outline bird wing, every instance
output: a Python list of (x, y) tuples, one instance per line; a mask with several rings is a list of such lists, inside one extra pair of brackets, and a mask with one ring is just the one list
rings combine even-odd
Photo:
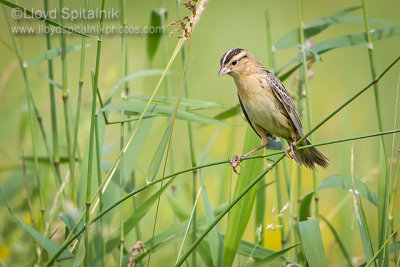
[(244, 114), (246, 119), (256, 134), (261, 138), (260, 134), (257, 132), (252, 124), (252, 122), (251, 122), (247, 113), (242, 103), (240, 96), (238, 95), (239, 102), (243, 113)]
[(304, 132), (301, 121), (295, 106), (291, 98), (289, 93), (286, 89), (281, 81), (274, 74), (270, 73), (267, 73), (269, 82), (270, 80), (272, 90), (277, 98), (283, 105), (289, 117), (294, 125), (300, 136), (304, 136)]

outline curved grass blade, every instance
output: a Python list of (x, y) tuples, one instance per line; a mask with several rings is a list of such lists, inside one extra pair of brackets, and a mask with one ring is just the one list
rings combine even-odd
[(219, 120), (224, 120), (234, 116), (240, 113), (241, 112), (241, 108), (239, 104), (237, 104), (237, 105), (231, 108), (218, 114), (213, 118)]
[(399, 241), (392, 243), (390, 246), (390, 251), (391, 253), (395, 252), (400, 251), (400, 241)]
[[(353, 188), (351, 177), (342, 175), (335, 175), (327, 178), (321, 182), (318, 186), (319, 190), (331, 188), (337, 188), (352, 192)], [(375, 193), (364, 183), (358, 179), (354, 179), (354, 183), (356, 192), (358, 194), (369, 201), (374, 205), (377, 206), (377, 197)], [(299, 220), (304, 221), (311, 216), (311, 204), (314, 193), (314, 191), (312, 191), (306, 195), (301, 202), (299, 210)]]
[[(215, 108), (213, 109), (228, 108), (226, 107), (228, 106), (217, 103), (208, 101), (199, 100), (195, 99), (181, 98), (180, 103), (181, 106), (184, 106), (188, 108), (188, 110), (193, 110), (210, 109)], [(177, 98), (173, 97), (163, 96), (156, 96), (153, 98), (153, 102), (156, 102), (164, 104), (173, 104), (175, 105), (177, 101)], [(150, 99), (151, 95), (147, 94), (138, 94), (134, 95), (130, 95), (126, 97), (129, 99), (133, 99), (138, 100), (147, 101)]]
[(31, 69), (35, 71), (39, 76), (46, 80), (52, 85), (58, 88), (59, 89), (63, 90), (63, 89), (62, 85), (61, 85), (57, 83), (53, 80), (51, 79), (45, 74), (40, 71), (35, 67), (32, 65), (31, 64)]
[[(305, 39), (310, 38), (320, 33), (334, 24), (364, 24), (364, 18), (359, 16), (346, 16), (348, 13), (360, 8), (361, 7), (353, 7), (334, 14), (332, 15), (320, 18), (321, 19), (314, 20), (307, 24), (304, 30), (304, 35)], [(276, 50), (280, 50), (285, 49), (298, 44), (299, 42), (299, 30), (298, 28), (291, 31), (275, 43), (274, 47)], [(399, 22), (386, 20), (377, 18), (369, 19), (369, 24), (373, 27), (394, 27), (399, 26)]]
[[(161, 29), (163, 25), (162, 21), (166, 21), (166, 20), (168, 13), (166, 9), (164, 8), (157, 8), (152, 10), (151, 14), (150, 25), (153, 29)], [(157, 32), (156, 33), (147, 35), (147, 54), (150, 60), (151, 61), (152, 61), (155, 55), (159, 45), (162, 35), (161, 33)]]
[[(339, 23), (340, 18), (345, 16), (352, 12), (353, 12), (361, 8), (361, 6), (354, 7), (348, 8), (327, 16), (322, 17), (318, 19), (310, 21), (309, 23), (305, 25), (304, 30), (304, 38), (307, 39), (316, 35), (326, 29), (330, 26), (335, 23)], [(300, 39), (299, 32), (299, 27), (286, 34), (275, 43), (274, 48), (277, 50), (285, 49), (298, 44)]]
[(292, 249), (300, 245), (301, 244), (297, 244), (281, 250), (270, 255), (253, 265), (251, 266), (257, 267), (268, 266), (282, 256), (288, 252)]
[[(255, 187), (245, 196), (231, 209), (228, 220), (228, 225), (226, 230), (222, 255), (222, 260), (223, 266), (231, 266), (236, 255), (238, 247), (250, 218), (251, 213), (255, 199), (256, 193), (256, 189)], [(263, 166), (263, 160), (244, 161), (240, 170), (241, 175), (240, 175), (235, 188), (234, 197), (235, 197), (247, 187), (262, 170)], [(244, 153), (246, 153), (250, 150), (253, 149), (259, 145), (259, 138), (248, 125), (243, 148)], [(260, 151), (259, 156), (262, 151)]]
[[(209, 124), (223, 126), (227, 126), (228, 124), (212, 118), (190, 112), (184, 110), (178, 109), (176, 115), (177, 119), (205, 124)], [(106, 106), (99, 111), (102, 112), (114, 110), (129, 112), (138, 113), (143, 112), (147, 105), (146, 103), (136, 102), (130, 102), (124, 101), (117, 103), (112, 103)], [(174, 113), (175, 108), (163, 105), (153, 104), (149, 104), (149, 110), (146, 115), (153, 114), (157, 114), (157, 115), (170, 117), (170, 115)]]
[[(134, 79), (142, 77), (154, 76), (159, 75), (163, 75), (164, 71), (163, 69), (152, 69), (148, 70), (144, 70), (135, 72), (128, 75), (122, 79), (117, 82), (112, 89), (108, 98), (105, 102), (106, 103), (110, 102), (111, 98), (118, 89), (122, 86), (123, 80), (126, 82), (127, 82)], [(169, 75), (173, 73), (174, 72), (167, 72), (166, 75)]]
[(175, 116), (171, 115), (169, 120), (168, 125), (162, 137), (155, 153), (149, 166), (148, 173), (148, 177), (146, 180), (147, 184), (149, 182), (153, 182), (158, 172), (162, 162), (170, 137), (172, 131), (173, 125), (174, 117)]
[(333, 226), (325, 217), (320, 214), (319, 217), (322, 220), (326, 223), (328, 227), (331, 231), (335, 238), (347, 262), (348, 266), (353, 267), (350, 256), (347, 251), (337, 232)]
[[(211, 257), (212, 266), (222, 266), (222, 257), (221, 259), (222, 254), (223, 242), (222, 236), (217, 225), (210, 233), (208, 237), (210, 251)], [(208, 224), (212, 223), (215, 219), (214, 213), (210, 202), (204, 182), (201, 168), (199, 172), (201, 192), (207, 221), (207, 225)], [(218, 128), (211, 138), (203, 154), (200, 164), (201, 166), (204, 162), (210, 147), (216, 136), (218, 132)]]
[[(8, 204), (5, 198), (3, 188), (1, 184), (0, 185), (0, 191), (1, 197), (8, 210), (14, 217), (23, 228), (49, 253), (50, 257), (51, 256), (55, 255), (60, 248), (58, 244), (51, 240), (47, 238), (37, 231), (31, 227), (25, 224), (22, 220), (18, 218), (14, 212)], [(61, 255), (59, 259), (59, 261), (67, 259), (70, 259), (74, 257), (68, 250), (64, 250)]]
[(306, 221), (299, 222), (299, 229), (301, 238), (307, 261), (310, 267), (321, 267), (328, 266), (324, 250), (321, 233), (319, 228), (318, 219), (314, 219)]
[[(318, 56), (329, 51), (336, 49), (347, 47), (357, 46), (364, 45), (368, 45), (365, 37), (365, 33), (358, 33), (356, 34), (352, 34), (328, 40), (315, 44), (311, 48), (306, 50), (307, 59), (311, 57), (313, 54)], [(400, 25), (395, 25), (397, 26), (386, 27), (374, 30), (371, 30), (371, 37), (372, 41), (377, 41), (394, 37), (400, 35)], [(292, 65), (292, 64), (297, 63), (295, 67), (291, 67), (290, 71), (294, 71), (302, 65), (298, 63), (301, 59), (301, 55), (298, 55), (282, 67), (277, 71), (277, 75), (281, 73), (285, 69)], [(283, 75), (286, 76), (286, 74)]]
[[(40, 61), (45, 61), (59, 57), (62, 55), (62, 49), (60, 48), (53, 48), (55, 49), (48, 50), (36, 56), (36, 57), (29, 61), (25, 62), (27, 64), (26, 65), (30, 66), (37, 63), (42, 62)], [(67, 46), (66, 49), (65, 54), (70, 53), (75, 51), (79, 51), (83, 48), (82, 47), (81, 45), (69, 45), (71, 46)], [(86, 44), (86, 48), (90, 46), (90, 44)]]
[[(241, 240), (238, 248), (237, 253), (243, 256), (247, 257), (251, 257), (256, 260), (261, 260), (276, 253), (277, 251), (269, 249), (259, 246), (256, 244)], [(287, 260), (283, 257), (280, 258), (281, 262), (285, 262)]]

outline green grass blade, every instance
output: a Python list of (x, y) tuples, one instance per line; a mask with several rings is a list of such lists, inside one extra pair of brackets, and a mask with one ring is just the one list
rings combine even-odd
[[(321, 42), (317, 44), (312, 47), (312, 51), (315, 51), (317, 54), (321, 54), (331, 50), (345, 47), (356, 46), (367, 44), (365, 37), (365, 33), (359, 33), (357, 34), (353, 34)], [(394, 37), (400, 35), (400, 26), (396, 25), (398, 26), (386, 27), (374, 30), (371, 34), (372, 41), (377, 41)]]
[[(355, 11), (361, 8), (360, 6), (356, 6), (342, 10), (333, 14), (316, 19), (309, 22), (304, 28), (304, 38), (307, 39), (312, 37), (318, 34), (330, 26), (335, 23), (339, 23), (339, 18), (346, 16), (350, 13)], [(275, 43), (274, 48), (277, 50), (285, 49), (298, 44), (300, 39), (299, 32), (299, 27), (286, 34), (280, 39)]]
[[(249, 220), (255, 199), (256, 188), (253, 188), (250, 192), (239, 201), (231, 210), (228, 220), (228, 224), (225, 236), (222, 256), (223, 266), (230, 266), (233, 262), (239, 245)], [(246, 188), (261, 171), (263, 167), (263, 160), (253, 160), (251, 161), (243, 162), (240, 170), (240, 174), (235, 188), (234, 197), (235, 197)], [(252, 128), (248, 125), (243, 148), (244, 153), (246, 153), (260, 144), (258, 136), (253, 132)]]
[[(340, 175), (335, 175), (326, 178), (318, 185), (318, 189), (320, 190), (332, 188), (336, 188), (351, 192), (353, 189), (352, 181), (350, 176)], [(375, 193), (364, 183), (358, 179), (354, 179), (354, 184), (356, 192), (362, 197), (366, 199), (374, 205), (377, 206), (378, 204), (377, 197)], [(304, 221), (311, 216), (311, 202), (314, 192), (315, 191), (311, 191), (310, 193), (305, 196), (301, 202), (299, 210), (299, 220)]]
[(292, 249), (300, 245), (301, 244), (297, 244), (281, 250), (270, 255), (253, 265), (251, 266), (257, 267), (268, 266), (282, 256), (288, 252)]
[[(390, 190), (388, 182), (389, 182), (390, 178), (388, 175), (387, 163), (387, 159), (385, 155), (383, 147), (384, 145), (381, 138), (380, 146), (379, 163), (378, 186), (378, 247), (382, 246), (384, 242), (389, 234), (389, 201), (388, 197), (390, 194)], [(388, 266), (387, 261), (382, 258), (387, 255), (386, 248), (384, 248), (384, 253), (381, 253), (378, 257), (378, 266)]]
[[(38, 55), (32, 59), (26, 62), (25, 61), (26, 65), (31, 66), (37, 63), (48, 60), (56, 58), (61, 56), (62, 54), (62, 49), (60, 48), (53, 48), (55, 49), (48, 50)], [(66, 46), (66, 49), (65, 54), (77, 51), (79, 51), (83, 48), (82, 47), (81, 45), (69, 45), (71, 46)], [(86, 44), (86, 48), (90, 46), (90, 44)]]
[[(223, 243), (222, 237), (218, 227), (217, 225), (210, 233), (210, 234), (207, 239), (208, 239), (209, 244), (211, 252), (211, 256), (213, 264), (213, 266), (221, 266), (221, 259)], [(202, 189), (202, 194), (203, 204), (205, 208), (205, 212), (207, 217), (207, 222), (208, 224), (215, 220), (214, 214), (211, 205), (202, 176), (200, 171), (200, 185)]]
[[(27, 232), (40, 244), (51, 256), (56, 254), (55, 253), (61, 248), (58, 244), (51, 240), (47, 238), (37, 231), (31, 227), (27, 225), (20, 219), (19, 219), (8, 204), (5, 198), (3, 188), (1, 184), (0, 185), (0, 191), (1, 197), (8, 210), (10, 213)], [(61, 260), (61, 258), (65, 259), (69, 258), (73, 258), (73, 255), (67, 250), (63, 251), (61, 255), (59, 260)]]
[(328, 266), (323, 245), (322, 238), (318, 222), (318, 218), (306, 221), (300, 222), (299, 225), (300, 234), (307, 261), (310, 267), (321, 267)]
[[(363, 204), (360, 196), (357, 192), (355, 188), (354, 167), (354, 150), (352, 147), (351, 154), (351, 171), (352, 185), (353, 204), (355, 212), (355, 215), (359, 230), (364, 254), (366, 261), (370, 261), (374, 255), (373, 246), (371, 240), (371, 236), (368, 227), (366, 217), (364, 211)], [(373, 266), (375, 266), (375, 262), (373, 262)]]
[[(261, 260), (276, 253), (276, 251), (259, 246), (256, 244), (241, 240), (238, 248), (237, 253), (243, 256), (248, 257), (252, 257), (252, 258), (257, 260)], [(281, 258), (282, 262), (284, 262), (286, 258), (282, 257)]]
[[(227, 126), (228, 124), (215, 119), (194, 113), (184, 110), (178, 108), (176, 115), (177, 119), (205, 124), (209, 124), (223, 126)], [(125, 102), (113, 103), (107, 105), (99, 111), (103, 112), (107, 111), (116, 110), (128, 112), (139, 113), (143, 112), (147, 105), (146, 103), (136, 102), (131, 102), (123, 101)], [(162, 116), (170, 117), (174, 112), (175, 107), (171, 107), (162, 105), (154, 104), (149, 104), (149, 110), (146, 114), (156, 114)]]
[[(320, 33), (328, 28), (334, 24), (364, 24), (364, 20), (363, 17), (355, 16), (345, 16), (348, 14), (340, 14), (341, 12), (328, 16), (312, 21), (306, 25), (304, 35), (306, 39), (310, 38)], [(275, 49), (280, 50), (288, 48), (297, 44), (299, 37), (297, 29), (291, 31), (287, 34), (283, 36), (280, 40), (278, 40), (274, 46)], [(375, 18), (369, 20), (371, 26), (376, 28), (381, 27), (394, 27), (399, 26), (399, 22), (386, 20), (382, 19), (373, 19)], [(342, 11), (352, 11), (361, 7), (356, 7), (354, 8), (350, 8)]]
[[(255, 204), (255, 229), (261, 229), (261, 233), (258, 237), (258, 231), (255, 231), (255, 242), (259, 241), (263, 246), (264, 242), (264, 234), (262, 234), (263, 229), (265, 229), (265, 218), (266, 196), (266, 184), (264, 179), (257, 184)], [(257, 239), (259, 238), (260, 240)]]
[(158, 198), (171, 184), (174, 180), (175, 179), (171, 179), (159, 190), (155, 193), (147, 200), (137, 208), (135, 213), (125, 221), (124, 226), (124, 228), (126, 235), (130, 232), (137, 223), (138, 222), (145, 216), (153, 205), (157, 202)]
[[(352, 34), (341, 37), (336, 38), (323, 41), (314, 45), (310, 48), (306, 50), (307, 57), (311, 57), (311, 52), (316, 55), (320, 55), (333, 50), (341, 48), (359, 46), (363, 45), (367, 45), (367, 41), (365, 39), (365, 33), (358, 33), (356, 34)], [(378, 41), (394, 37), (400, 35), (400, 26), (392, 26), (390, 27), (386, 27), (374, 30), (371, 34), (372, 41)], [(297, 63), (296, 65), (289, 70), (293, 72), (302, 65), (298, 63), (302, 59), (300, 54), (293, 59), (287, 63), (276, 72), (279, 74), (285, 69), (292, 65), (292, 64)]]
[[(127, 82), (137, 78), (144, 77), (155, 76), (159, 76), (163, 75), (164, 71), (163, 69), (150, 69), (148, 70), (143, 70), (132, 73), (128, 75), (122, 79), (117, 82), (111, 90), (111, 91), (108, 98), (107, 99), (104, 103), (106, 103), (110, 102), (111, 98), (118, 89), (122, 86), (123, 81), (124, 79), (126, 83)], [(169, 75), (173, 73), (174, 72), (167, 72), (166, 75)]]
[(172, 114), (169, 120), (168, 125), (162, 137), (155, 153), (153, 157), (149, 166), (148, 173), (147, 182), (152, 182), (156, 176), (161, 166), (162, 161), (169, 141), (173, 126), (173, 125), (174, 118)]
[(351, 260), (349, 253), (348, 253), (346, 248), (344, 245), (344, 244), (339, 236), (339, 235), (333, 226), (324, 216), (320, 215), (319, 214), (319, 218), (325, 222), (331, 231), (334, 236), (337, 243), (338, 243), (339, 247), (343, 254), (347, 262), (348, 266), (353, 266)]
[(232, 117), (237, 115), (237, 114), (241, 113), (241, 109), (239, 104), (237, 104), (237, 105), (222, 112), (216, 115), (214, 118), (218, 120), (224, 120)]
[[(157, 8), (152, 10), (151, 14), (150, 25), (153, 29), (160, 29), (163, 25), (163, 20), (165, 21), (167, 17), (168, 13), (166, 9), (164, 8)], [(151, 61), (152, 61), (155, 55), (159, 45), (162, 35), (162, 33), (158, 33), (148, 34), (147, 37), (147, 54), (150, 60)]]
[[(213, 109), (217, 109), (226, 108), (228, 106), (217, 103), (208, 101), (199, 100), (195, 99), (181, 98), (180, 102), (180, 106), (184, 106), (190, 110)], [(178, 99), (174, 97), (162, 96), (156, 96), (153, 98), (153, 102), (156, 102), (164, 104), (173, 105), (171, 104), (176, 105), (177, 100)], [(150, 99), (151, 95), (147, 94), (134, 94), (136, 95), (131, 95), (127, 96), (128, 99), (132, 99), (144, 101), (148, 101)]]
[(34, 66), (30, 66), (32, 70), (34, 70), (37, 74), (48, 82), (52, 85), (62, 90), (63, 88), (63, 86), (57, 83), (52, 79), (50, 78), (45, 74), (40, 71), (35, 67)]
[(400, 241), (399, 241), (392, 243), (390, 247), (390, 251), (391, 253), (395, 252), (400, 251)]
[[(222, 258), (223, 238), (217, 225), (210, 233), (207, 239), (209, 244), (211, 259), (212, 266), (222, 266)], [(214, 213), (208, 196), (206, 187), (204, 183), (204, 180), (201, 169), (199, 172), (201, 192), (202, 196), (205, 213), (207, 220), (207, 224), (212, 223), (215, 219)], [(200, 164), (203, 164), (206, 158), (206, 156), (210, 148), (212, 143), (217, 135), (218, 128), (214, 133), (209, 142), (203, 154)], [(196, 223), (197, 226), (197, 220)]]

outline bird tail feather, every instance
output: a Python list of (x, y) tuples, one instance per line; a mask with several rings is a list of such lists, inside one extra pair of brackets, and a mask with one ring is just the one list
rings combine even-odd
[[(329, 159), (321, 152), (315, 147), (299, 150), (294, 150), (295, 158), (296, 162), (301, 165), (303, 165), (308, 168), (311, 169), (315, 169), (315, 164), (316, 164), (324, 168), (327, 168), (329, 164)], [(311, 145), (311, 142), (307, 139), (305, 139), (302, 145)]]

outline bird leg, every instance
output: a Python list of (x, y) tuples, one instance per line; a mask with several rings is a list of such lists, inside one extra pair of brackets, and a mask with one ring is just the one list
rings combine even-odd
[(239, 174), (237, 170), (236, 169), (240, 164), (241, 163), (241, 159), (249, 156), (259, 150), (263, 148), (268, 144), (266, 143), (267, 144), (262, 144), (262, 145), (252, 150), (245, 154), (240, 156), (238, 155), (234, 155), (229, 161), (229, 162), (233, 169), (235, 173)]
[[(295, 136), (291, 137), (293, 138), (293, 142), (289, 144), (286, 150), (285, 151), (285, 155), (290, 158), (293, 159), (295, 158), (294, 151), (293, 149), (296, 145), (297, 141)], [(290, 153), (289, 151), (290, 149)]]

